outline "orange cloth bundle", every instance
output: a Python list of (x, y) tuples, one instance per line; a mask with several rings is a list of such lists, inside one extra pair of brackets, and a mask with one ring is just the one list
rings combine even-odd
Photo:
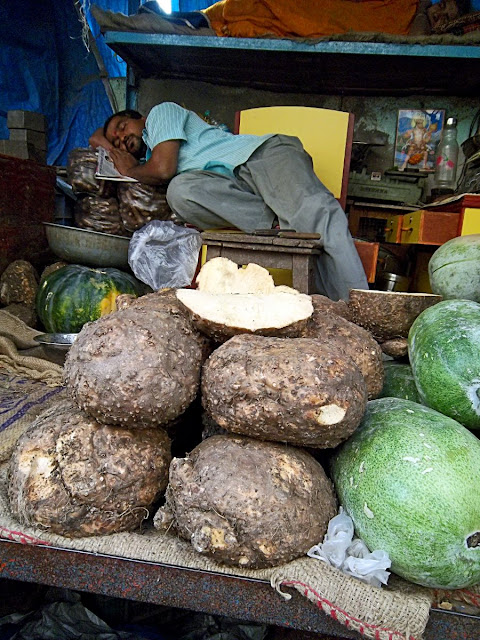
[(375, 32), (402, 35), (407, 35), (418, 8), (418, 0), (256, 0), (221, 0), (204, 10), (212, 28), (218, 36), (243, 37), (298, 37), (313, 38), (352, 31), (359, 32)]

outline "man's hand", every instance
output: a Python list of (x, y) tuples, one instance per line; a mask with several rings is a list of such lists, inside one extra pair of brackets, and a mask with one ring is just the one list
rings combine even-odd
[(89, 138), (89, 144), (95, 149), (100, 146), (104, 148), (108, 151), (114, 149), (114, 146), (104, 137), (103, 132), (103, 128), (101, 127), (96, 130)]
[(126, 151), (117, 149), (113, 149), (109, 151), (109, 155), (114, 164), (116, 169), (123, 175), (128, 176), (131, 169), (139, 165), (139, 163), (133, 155)]

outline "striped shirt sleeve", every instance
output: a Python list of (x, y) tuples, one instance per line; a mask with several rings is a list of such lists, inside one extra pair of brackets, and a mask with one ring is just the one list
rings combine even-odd
[(160, 143), (169, 140), (187, 140), (185, 129), (186, 120), (188, 116), (188, 112), (177, 104), (170, 102), (166, 102), (153, 107), (147, 118), (145, 126), (147, 133), (147, 138), (146, 143), (151, 150)]

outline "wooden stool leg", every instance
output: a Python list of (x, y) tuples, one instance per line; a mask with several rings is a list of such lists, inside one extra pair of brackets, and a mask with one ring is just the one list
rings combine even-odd
[(300, 255), (292, 254), (292, 282), (293, 288), (302, 293), (310, 294), (315, 292), (314, 261), (317, 257), (314, 255)]

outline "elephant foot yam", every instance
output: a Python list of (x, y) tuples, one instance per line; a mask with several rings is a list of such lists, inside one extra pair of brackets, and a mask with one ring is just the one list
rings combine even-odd
[(161, 429), (132, 430), (102, 425), (90, 418), (67, 400), (57, 403), (42, 413), (18, 440), (9, 462), (7, 487), (10, 509), (21, 524), (38, 527), (69, 538), (108, 534), (137, 529), (148, 516), (153, 504), (166, 488), (171, 457), (169, 436)]
[(352, 315), (352, 321), (366, 329), (380, 342), (400, 337), (407, 337), (409, 329), (418, 315), (427, 308), (441, 301), (442, 296), (426, 293), (414, 293), (374, 290), (352, 289), (350, 291), (348, 304)]
[(197, 552), (211, 557), (219, 563), (246, 568), (263, 568), (280, 565), (303, 555), (324, 536), (330, 519), (335, 515), (337, 506), (333, 488), (322, 467), (309, 453), (286, 445), (256, 440), (240, 436), (215, 435), (202, 442), (184, 459), (174, 458), (170, 466), (166, 503), (154, 516), (154, 527), (164, 530), (173, 528), (180, 536), (189, 541)]
[(332, 448), (347, 439), (359, 425), (365, 410), (367, 399), (366, 383), (359, 369), (350, 358), (337, 349), (314, 339), (303, 338), (289, 339), (242, 335), (233, 338), (216, 349), (205, 364), (202, 379), (202, 398), (205, 409), (214, 422), (228, 431), (264, 440), (269, 440), (316, 448)]

